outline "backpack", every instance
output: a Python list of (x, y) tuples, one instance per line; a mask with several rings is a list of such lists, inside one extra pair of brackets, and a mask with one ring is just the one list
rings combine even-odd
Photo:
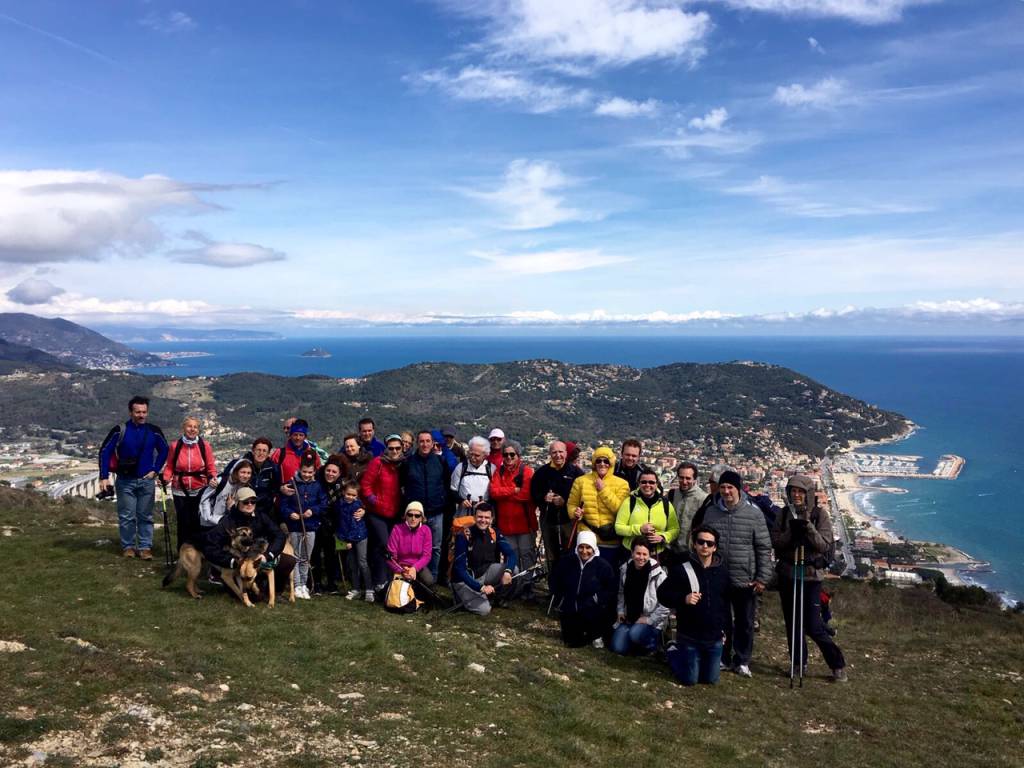
[[(457, 502), (462, 500), (462, 492), (463, 484), (469, 471), (469, 462), (467, 457), (460, 464), (461, 470), (459, 478), (459, 483), (456, 490)], [(491, 462), (485, 459), (483, 464), (488, 482), (491, 479), (494, 466)], [(483, 473), (477, 472), (472, 472), (471, 475), (478, 476)]]
[[(109, 471), (116, 472), (118, 466), (129, 467), (136, 468), (145, 448), (144, 440), (137, 455), (130, 461), (123, 461), (118, 457), (125, 437), (126, 430), (122, 429), (121, 425), (115, 425), (108, 433), (100, 445), (100, 455), (105, 450), (110, 441), (116, 438), (116, 444), (110, 459), (108, 467)], [(163, 437), (162, 431), (153, 425), (146, 423), (145, 428), (151, 432), (155, 430), (157, 434)]]
[(388, 586), (384, 602), (386, 610), (398, 613), (415, 613), (423, 603), (416, 598), (412, 584), (396, 574)]
[(185, 472), (181, 472), (177, 471), (177, 462), (183, 446), (182, 440), (179, 438), (176, 442), (175, 450), (171, 459), (172, 476), (178, 478), (179, 486), (183, 477), (206, 477), (207, 473), (205, 468), (208, 461), (207, 453), (206, 442), (203, 438), (199, 437), (198, 444), (203, 465), (202, 469)]
[[(467, 556), (472, 549), (471, 542), (470, 530), (475, 523), (475, 516), (471, 515), (463, 515), (454, 518), (450, 528), (448, 560), (448, 578), (450, 584), (453, 575), (455, 560), (455, 543), (458, 537), (465, 537), (470, 543), (467, 549)], [(490, 529), (491, 541), (496, 543), (497, 537), (496, 532), (493, 526)]]
[(203, 489), (200, 499), (199, 506), (200, 525), (206, 527), (215, 525), (219, 522), (219, 518), (214, 517), (214, 509), (216, 505), (216, 500), (219, 495), (224, 489), (230, 478), (229, 474), (226, 470), (215, 488), (208, 485)]

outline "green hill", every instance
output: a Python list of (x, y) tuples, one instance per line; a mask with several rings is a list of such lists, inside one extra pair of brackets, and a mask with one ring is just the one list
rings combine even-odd
[(546, 434), (591, 442), (637, 437), (677, 445), (690, 444), (695, 453), (717, 454), (722, 443), (732, 444), (734, 452), (751, 457), (769, 456), (776, 447), (820, 456), (831, 443), (888, 438), (906, 430), (905, 418), (832, 390), (794, 371), (777, 366), (752, 363), (703, 364), (681, 363), (644, 370), (616, 365), (574, 365), (545, 359), (488, 365), (424, 363), (349, 380), (315, 376), (289, 378), (249, 372), (213, 378), (178, 379), (92, 371), (71, 376), (40, 376), (5, 382), (0, 391), (0, 425), (14, 432), (33, 424), (46, 428), (85, 429), (94, 441), (125, 416), (125, 403), (133, 393), (153, 396), (152, 421), (173, 428), (184, 413), (198, 409), (217, 422), (251, 438), (261, 434), (276, 437), (282, 417), (299, 414), (311, 421), (314, 438), (324, 447), (338, 446), (360, 417), (370, 413), (378, 421), (378, 434), (455, 423), (466, 437), (498, 426), (523, 441), (546, 441)]
[(821, 766), (1020, 766), (1024, 747), (1024, 617), (991, 610), (954, 609), (923, 589), (901, 590), (844, 582), (835, 586), (838, 635), (849, 662), (850, 684), (831, 685), (816, 651), (803, 689), (788, 689), (788, 660), (776, 593), (766, 595), (751, 680), (725, 674), (719, 687), (684, 689), (670, 681), (664, 665), (653, 660), (619, 658), (595, 649), (567, 650), (557, 640), (556, 624), (539, 609), (519, 605), (482, 620), (465, 614), (393, 616), (374, 606), (332, 598), (246, 610), (218, 592), (193, 602), (179, 583), (161, 591), (162, 566), (118, 558), (112, 506), (83, 501), (53, 503), (40, 496), (0, 487), (0, 556), (6, 581), (0, 595), (0, 679), (5, 699), (0, 721), (0, 765), (25, 765), (34, 752), (49, 766), (408, 766), (489, 767), (579, 765)]

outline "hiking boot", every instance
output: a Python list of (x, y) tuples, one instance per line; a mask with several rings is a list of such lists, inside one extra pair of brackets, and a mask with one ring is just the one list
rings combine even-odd
[(752, 678), (752, 673), (748, 665), (744, 664), (738, 664), (735, 668), (735, 673), (740, 676), (748, 678)]
[(375, 603), (375, 592), (372, 590), (366, 590), (364, 596), (365, 602), (371, 603)]
[(295, 597), (299, 599), (307, 600), (312, 599), (307, 587), (303, 586), (295, 587)]
[(347, 592), (345, 596), (345, 600), (353, 600), (358, 598), (362, 593), (358, 589), (354, 589)]
[(153, 558), (152, 551), (149, 549), (141, 549), (139, 552), (139, 559), (146, 561), (151, 561)]
[(831, 680), (835, 683), (846, 683), (850, 681), (846, 673), (844, 668), (840, 668), (832, 670), (832, 676)]
[(122, 556), (127, 559), (132, 559), (136, 557), (136, 553), (134, 549), (130, 547), (123, 549)]

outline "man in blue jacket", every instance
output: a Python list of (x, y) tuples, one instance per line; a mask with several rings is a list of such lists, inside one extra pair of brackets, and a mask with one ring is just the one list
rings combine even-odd
[(432, 554), (429, 569), (436, 581), (439, 571), (445, 573), (446, 569), (441, 567), (441, 561), (444, 521), (444, 514), (449, 506), (450, 469), (448, 464), (441, 454), (435, 452), (435, 440), (430, 430), (421, 430), (417, 435), (417, 450), (403, 462), (400, 472), (404, 506), (414, 501), (422, 503), (425, 514), (425, 523), (431, 528), (432, 542)]
[(131, 559), (137, 555), (143, 560), (152, 560), (153, 516), (156, 478), (162, 469), (168, 454), (168, 443), (159, 427), (147, 423), (149, 408), (149, 399), (136, 395), (128, 403), (130, 418), (124, 425), (112, 429), (101, 446), (99, 457), (100, 484), (103, 491), (109, 491), (111, 484), (109, 477), (111, 470), (116, 474), (115, 488), (120, 540), (123, 556)]
[(479, 502), (474, 511), (475, 524), (456, 537), (452, 570), (452, 589), (468, 612), (486, 617), (491, 611), (491, 599), (505, 598), (510, 595), (513, 575), (517, 565), (515, 552), (505, 538), (492, 527), (493, 513), (489, 502)]

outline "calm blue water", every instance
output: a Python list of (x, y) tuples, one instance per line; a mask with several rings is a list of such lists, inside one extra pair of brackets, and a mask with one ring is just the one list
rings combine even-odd
[[(887, 338), (800, 339), (786, 338), (695, 338), (656, 336), (526, 337), (463, 335), (451, 336), (304, 339), (243, 343), (138, 344), (147, 351), (208, 351), (213, 356), (184, 360), (176, 375), (214, 375), (249, 370), (285, 375), (315, 374), (354, 376), (423, 361), (496, 362), (545, 357), (571, 362), (610, 362), (645, 367), (680, 361), (709, 362), (750, 359), (785, 365), (815, 378), (822, 383), (885, 408), (902, 412), (923, 428), (908, 440), (878, 451), (919, 454), (932, 461), (945, 452), (966, 457), (967, 465), (957, 481), (920, 480), (895, 483), (908, 489), (909, 494), (872, 494), (870, 502), (881, 516), (892, 519), (891, 528), (912, 538), (947, 542), (992, 563), (994, 572), (980, 578), (988, 586), (1024, 598), (1024, 505), (1021, 486), (1019, 437), (1024, 434), (1024, 402), (1020, 382), (1024, 381), (1024, 338), (899, 339)], [(331, 359), (302, 358), (300, 352), (319, 345), (333, 354)]]

